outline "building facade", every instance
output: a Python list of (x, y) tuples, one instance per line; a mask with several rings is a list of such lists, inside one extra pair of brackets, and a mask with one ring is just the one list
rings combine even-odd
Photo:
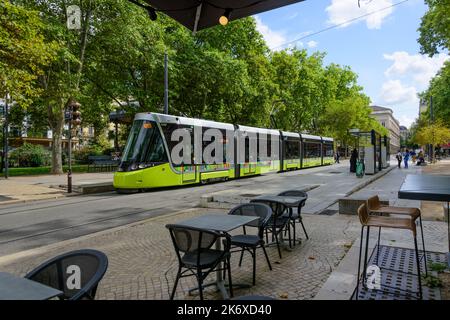
[(390, 153), (393, 154), (397, 152), (400, 148), (400, 126), (399, 122), (393, 115), (393, 110), (385, 107), (377, 106), (371, 106), (372, 112), (370, 116), (379, 122), (379, 123), (389, 131), (390, 143)]
[(410, 133), (409, 129), (405, 126), (400, 125), (400, 139), (401, 145), (404, 145), (406, 142), (410, 137)]

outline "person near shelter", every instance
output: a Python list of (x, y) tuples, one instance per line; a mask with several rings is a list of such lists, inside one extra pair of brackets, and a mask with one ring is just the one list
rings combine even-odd
[(408, 163), (410, 155), (410, 154), (408, 149), (407, 148), (404, 154), (404, 166), (407, 170), (408, 166)]
[(335, 163), (341, 163), (339, 161), (340, 157), (339, 153), (337, 150), (335, 153)]
[(351, 154), (350, 161), (350, 172), (356, 172), (356, 162), (358, 157), (358, 153), (356, 149), (357, 148), (354, 148)]
[(400, 150), (399, 150), (396, 156), (396, 158), (398, 162), (398, 168), (401, 168), (402, 156), (402, 154)]

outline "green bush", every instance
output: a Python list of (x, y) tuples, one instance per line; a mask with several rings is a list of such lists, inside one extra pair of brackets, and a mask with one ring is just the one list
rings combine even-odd
[(36, 167), (45, 166), (49, 165), (51, 160), (51, 156), (50, 152), (40, 145), (35, 145), (26, 143), (23, 145), (13, 150), (10, 155), (11, 164), (15, 166), (26, 167)]
[(76, 150), (73, 151), (73, 158), (78, 162), (76, 163), (85, 164), (89, 163), (88, 157), (92, 155), (102, 155), (102, 151), (103, 151), (99, 146), (95, 146), (91, 145), (89, 146), (83, 147), (82, 149)]

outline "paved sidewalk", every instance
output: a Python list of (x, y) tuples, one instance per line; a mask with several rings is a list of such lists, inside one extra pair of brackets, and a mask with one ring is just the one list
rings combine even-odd
[[(67, 177), (66, 173), (61, 175), (43, 175), (29, 176), (9, 177), (8, 179), (0, 178), (0, 205), (12, 204), (31, 201), (61, 198), (69, 194), (62, 188), (60, 186), (67, 186)], [(93, 184), (107, 182), (111, 182), (113, 178), (113, 173), (74, 173), (72, 176), (72, 181), (74, 188), (79, 185), (88, 184)]]

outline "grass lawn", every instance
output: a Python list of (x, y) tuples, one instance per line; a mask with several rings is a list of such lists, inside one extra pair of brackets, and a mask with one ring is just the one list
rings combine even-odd
[[(30, 167), (14, 168), (16, 167), (9, 168), (9, 175), (12, 176), (34, 175), (36, 175), (50, 174), (51, 167), (50, 166), (47, 166), (43, 167)], [(89, 165), (72, 165), (72, 172), (83, 173), (87, 172), (88, 166)], [(66, 164), (63, 168), (64, 172), (66, 172), (68, 167)]]

